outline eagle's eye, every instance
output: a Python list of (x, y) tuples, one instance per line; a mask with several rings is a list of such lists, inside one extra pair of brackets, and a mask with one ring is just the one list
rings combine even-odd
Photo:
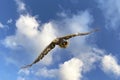
[(64, 48), (68, 47), (68, 41), (64, 41), (62, 42), (58, 45), (62, 48)]

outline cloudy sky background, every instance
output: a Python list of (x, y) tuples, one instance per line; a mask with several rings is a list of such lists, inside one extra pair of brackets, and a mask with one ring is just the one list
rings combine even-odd
[[(0, 80), (57, 80), (119, 80), (120, 76), (120, 50), (120, 31), (120, 5), (119, 7), (120, 1), (118, 0), (94, 0), (90, 1), (86, 0), (56, 0), (48, 1), (50, 0), (37, 0), (33, 1), (25, 0), (5, 0), (0, 2), (0, 64), (1, 62), (0, 71)], [(68, 48), (64, 49), (59, 48), (58, 46), (47, 55), (38, 63), (34, 65), (28, 69), (19, 69), (23, 66), (32, 62), (40, 53), (53, 39), (57, 37), (62, 36), (73, 33), (82, 32), (86, 32), (96, 28), (100, 28), (100, 31), (86, 36), (78, 37), (70, 39), (70, 44)]]

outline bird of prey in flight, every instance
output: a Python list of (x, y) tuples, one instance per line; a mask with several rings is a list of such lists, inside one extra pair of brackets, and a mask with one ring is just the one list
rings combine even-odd
[(33, 62), (33, 63), (30, 64), (23, 67), (21, 68), (25, 68), (30, 67), (34, 64), (35, 64), (41, 60), (41, 58), (42, 60), (44, 56), (48, 54), (48, 52), (52, 50), (54, 47), (55, 49), (56, 44), (57, 45), (61, 48), (67, 48), (68, 46), (68, 42), (69, 44), (68, 40), (71, 38), (78, 36), (82, 36), (87, 35), (94, 32), (98, 31), (98, 29), (95, 29), (89, 32), (81, 33), (71, 34), (61, 37), (55, 39), (44, 49), (41, 53)]

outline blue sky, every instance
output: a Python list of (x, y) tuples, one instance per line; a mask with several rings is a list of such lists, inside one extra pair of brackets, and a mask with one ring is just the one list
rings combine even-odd
[[(83, 0), (39, 0), (1, 0), (0, 3), (0, 64), (1, 62), (0, 71), (0, 80), (119, 80), (120, 76), (120, 48), (120, 22), (119, 24), (120, 18), (120, 5), (119, 7), (120, 1), (118, 0), (91, 0), (93, 1)], [(47, 55), (38, 63), (34, 65), (28, 69), (19, 69), (23, 66), (31, 63), (54, 38), (65, 35), (73, 33), (82, 32), (86, 32), (96, 28), (100, 28), (100, 31), (86, 36), (78, 37), (70, 39), (70, 44), (68, 48), (64, 49), (59, 48), (58, 46)]]

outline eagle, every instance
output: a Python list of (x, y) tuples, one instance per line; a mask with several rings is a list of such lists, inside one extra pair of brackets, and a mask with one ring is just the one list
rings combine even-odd
[(98, 31), (100, 29), (93, 29), (95, 30), (91, 30), (90, 32), (81, 33), (71, 34), (61, 37), (59, 37), (53, 40), (41, 53), (31, 64), (24, 66), (21, 68), (26, 68), (30, 67), (34, 64), (35, 64), (41, 60), (41, 58), (42, 60), (44, 56), (48, 54), (48, 52), (49, 52), (53, 49), (54, 49), (57, 44), (60, 48), (67, 48), (69, 44), (68, 40), (71, 38), (78, 36), (82, 36), (87, 35), (94, 32)]

